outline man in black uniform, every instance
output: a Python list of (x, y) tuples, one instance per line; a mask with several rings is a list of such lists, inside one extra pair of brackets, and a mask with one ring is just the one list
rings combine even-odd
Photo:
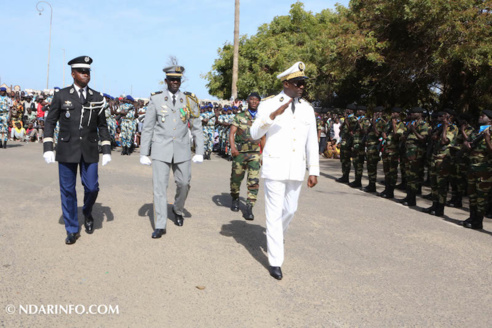
[(74, 244), (79, 235), (76, 192), (75, 188), (77, 169), (80, 165), (81, 180), (84, 187), (84, 202), (83, 211), (85, 218), (84, 225), (87, 233), (92, 234), (94, 227), (94, 222), (91, 212), (99, 191), (98, 178), (98, 163), (99, 159), (98, 144), (98, 131), (103, 152), (102, 165), (108, 164), (111, 160), (111, 144), (104, 110), (105, 102), (103, 95), (89, 88), (91, 58), (87, 56), (80, 56), (68, 62), (72, 69), (73, 85), (55, 92), (45, 124), (43, 145), (44, 151), (43, 157), (48, 164), (53, 163), (55, 159), (53, 148), (53, 138), (55, 126), (59, 122), (59, 132), (56, 150), (56, 159), (59, 163), (59, 179), (63, 216), (67, 233), (66, 244)]

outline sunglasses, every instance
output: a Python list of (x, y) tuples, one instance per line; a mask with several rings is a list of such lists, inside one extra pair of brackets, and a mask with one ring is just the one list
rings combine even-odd
[(168, 78), (168, 80), (167, 78), (168, 82), (179, 82), (182, 80), (179, 78)]
[(304, 80), (301, 80), (297, 81), (290, 81), (289, 83), (295, 86), (295, 87), (300, 88), (302, 86), (306, 86), (306, 81)]
[(77, 73), (86, 74), (90, 74), (91, 70), (90, 72), (90, 69), (82, 68), (76, 68), (75, 71), (79, 72)]

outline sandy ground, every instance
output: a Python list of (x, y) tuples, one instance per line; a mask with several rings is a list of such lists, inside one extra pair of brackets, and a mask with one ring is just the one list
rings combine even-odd
[[(200, 165), (193, 164), (192, 186), (186, 205), (187, 213), (183, 227), (174, 226), (171, 213), (166, 236), (158, 240), (151, 239), (153, 224), (151, 168), (138, 164), (138, 152), (130, 156), (120, 156), (119, 151), (113, 153), (113, 160), (108, 166), (99, 168), (101, 190), (94, 211), (96, 230), (92, 236), (83, 232), (75, 245), (64, 245), (65, 233), (61, 212), (56, 164), (44, 164), (40, 144), (11, 143), (9, 150), (0, 149), (0, 327), (401, 327), (492, 327), (492, 220), (486, 219), (483, 231), (471, 231), (458, 226), (457, 222), (467, 217), (467, 211), (446, 208), (446, 217), (438, 218), (419, 212), (420, 208), (429, 206), (429, 202), (419, 198), (417, 207), (409, 209), (399, 204), (334, 182), (340, 175), (339, 160), (321, 159), (322, 175), (316, 188), (309, 190), (303, 187), (298, 211), (286, 237), (286, 259), (283, 266), (284, 279), (278, 282), (269, 276), (267, 268), (263, 185), (255, 208), (256, 220), (249, 222), (230, 210), (229, 183), (230, 163), (217, 157)], [(73, 314), (50, 314), (48, 306), (71, 306)], [(91, 305), (101, 306), (102, 313), (118, 308), (118, 314), (85, 314)], [(84, 190), (78, 180), (79, 218), (82, 225), (81, 204)], [(168, 194), (174, 195), (174, 186), (171, 182)], [(21, 311), (31, 305), (31, 312)]]

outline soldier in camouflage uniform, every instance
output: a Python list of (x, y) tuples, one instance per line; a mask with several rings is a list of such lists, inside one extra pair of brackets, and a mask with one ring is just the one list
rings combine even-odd
[[(243, 217), (247, 220), (253, 220), (254, 217), (252, 209), (256, 201), (259, 188), (259, 183), (261, 162), (260, 153), (260, 142), (252, 139), (250, 133), (250, 128), (253, 123), (257, 113), (257, 109), (261, 99), (258, 93), (254, 92), (249, 95), (247, 100), (249, 108), (245, 111), (236, 115), (232, 123), (230, 130), (230, 136), (231, 152), (233, 159), (230, 183), (232, 202), (231, 210), (236, 212), (239, 211), (239, 199), (240, 187), (246, 171), (248, 172), (247, 179), (247, 207)], [(263, 146), (266, 138), (262, 137), (261, 142)]]
[(384, 109), (382, 106), (379, 106), (374, 109), (373, 117), (366, 137), (367, 141), (367, 168), (369, 183), (369, 185), (363, 189), (366, 192), (376, 192), (377, 166), (380, 159), (380, 139), (387, 123), (382, 117), (382, 113)]
[(205, 150), (204, 159), (210, 160), (210, 157), (213, 150), (213, 144), (214, 130), (216, 122), (216, 119), (212, 104), (208, 104), (207, 108), (203, 116), (202, 122), (204, 138), (205, 142)]
[(391, 111), (391, 118), (389, 122), (387, 122), (386, 126), (382, 133), (383, 141), (383, 152), (382, 156), (383, 160), (383, 168), (385, 176), (385, 190), (378, 195), (384, 198), (390, 199), (394, 198), (394, 190), (396, 185), (398, 172), (399, 156), (400, 140), (405, 130), (404, 123), (400, 121), (401, 108), (394, 107)]
[(450, 201), (445, 204), (450, 207), (461, 208), (462, 206), (462, 198), (467, 188), (467, 172), (470, 162), (468, 152), (461, 151), (462, 147), (467, 140), (466, 136), (470, 136), (474, 132), (474, 128), (470, 124), (472, 117), (468, 114), (461, 114), (458, 118), (459, 131), (451, 149), (453, 157), (452, 170), (450, 177), (452, 189), (452, 196)]
[(433, 157), (432, 162), (430, 167), (431, 171), (431, 186), (433, 203), (431, 207), (423, 210), (426, 213), (437, 216), (443, 216), (448, 189), (450, 175), (452, 166), (451, 149), (452, 144), (456, 138), (459, 129), (453, 124), (454, 111), (447, 109), (443, 112), (438, 112), (438, 123), (434, 130), (431, 133), (431, 139), (433, 142), (433, 150), (432, 148)]
[(127, 96), (125, 102), (121, 107), (121, 111), (123, 116), (121, 124), (121, 136), (122, 150), (121, 155), (130, 155), (134, 140), (133, 142), (136, 129), (135, 108), (132, 102), (134, 100), (131, 96)]
[(464, 228), (478, 229), (483, 229), (483, 217), (487, 207), (487, 203), (492, 186), (492, 147), (490, 127), (492, 123), (492, 110), (484, 110), (479, 119), (480, 130), (475, 134), (471, 136), (465, 136), (471, 141), (465, 141), (465, 147), (470, 150), (470, 165), (468, 173), (468, 190), (470, 202), (470, 218), (462, 222)]
[(342, 177), (336, 179), (337, 182), (342, 183), (349, 183), (349, 177), (351, 166), (352, 149), (353, 137), (353, 132), (356, 126), (357, 122), (354, 112), (356, 109), (356, 105), (352, 104), (348, 104), (346, 108), (344, 115), (344, 120), (340, 128), (341, 145), (340, 146), (340, 158), (342, 169)]
[(222, 108), (221, 114), (217, 117), (218, 125), (219, 143), (219, 155), (224, 155), (225, 151), (225, 147), (224, 132), (226, 128), (227, 127), (223, 124), (226, 120), (227, 116), (228, 106), (226, 105)]
[(416, 206), (416, 195), (420, 184), (422, 183), (421, 168), (424, 164), (425, 144), (429, 131), (429, 125), (422, 118), (423, 109), (419, 107), (414, 107), (411, 112), (412, 112), (411, 116), (412, 120), (407, 127), (405, 142), (406, 152), (405, 161), (407, 184), (407, 196), (400, 202), (406, 206)]
[(367, 109), (365, 106), (359, 105), (357, 108), (357, 122), (355, 130), (353, 135), (352, 160), (355, 173), (355, 180), (349, 184), (350, 187), (355, 188), (359, 188), (362, 186), (361, 181), (363, 172), (363, 168), (365, 157), (365, 136), (370, 124), (369, 120), (365, 117), (365, 113)]
[[(10, 109), (12, 105), (12, 100), (6, 94), (6, 88), (1, 86), (0, 91), (0, 148), (7, 149), (8, 133), (8, 124), (10, 117)], [(1, 145), (3, 140), (3, 146)]]

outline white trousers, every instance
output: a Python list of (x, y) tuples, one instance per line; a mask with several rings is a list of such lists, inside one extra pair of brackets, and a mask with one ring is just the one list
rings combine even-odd
[(266, 226), (268, 257), (270, 266), (281, 267), (284, 260), (284, 235), (297, 209), (299, 195), (301, 189), (302, 181), (286, 180), (281, 181), (266, 179), (264, 180), (265, 200)]

